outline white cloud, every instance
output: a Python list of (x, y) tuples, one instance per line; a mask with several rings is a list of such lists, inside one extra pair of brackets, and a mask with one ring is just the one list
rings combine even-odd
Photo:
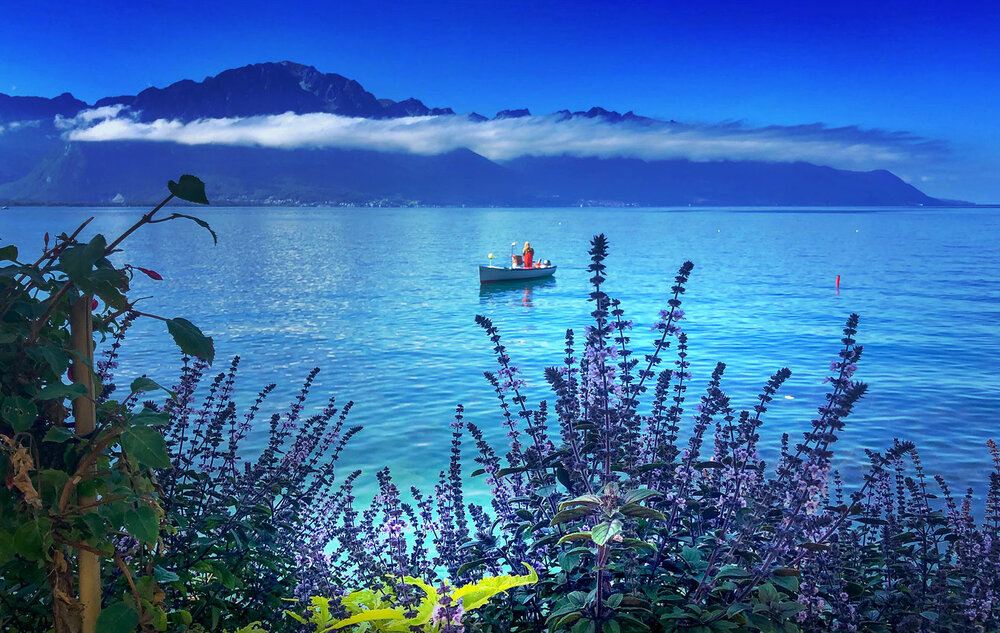
[(81, 111), (71, 118), (67, 118), (57, 114), (54, 122), (57, 128), (67, 130), (73, 130), (88, 127), (101, 122), (116, 118), (121, 114), (127, 114), (125, 106), (121, 104), (106, 106)]
[(117, 106), (86, 111), (58, 122), (72, 141), (140, 140), (197, 144), (245, 145), (278, 148), (331, 147), (413, 153), (431, 155), (465, 147), (494, 160), (505, 160), (524, 155), (628, 156), (649, 159), (685, 158), (698, 161), (728, 160), (803, 161), (851, 169), (889, 168), (944, 151), (940, 144), (906, 134), (854, 128), (829, 128), (823, 125), (752, 127), (731, 123), (715, 125), (669, 123), (647, 120), (612, 123), (600, 118), (541, 116), (475, 122), (461, 116), (429, 116), (378, 120), (346, 117), (324, 113), (267, 115), (242, 118), (203, 119), (187, 122), (163, 119), (148, 123), (138, 122)]
[(2, 125), (0, 125), (0, 135), (6, 130), (12, 131), (24, 128), (37, 128), (41, 126), (41, 121), (35, 120), (30, 120), (26, 121), (11, 121), (6, 124), (6, 128)]

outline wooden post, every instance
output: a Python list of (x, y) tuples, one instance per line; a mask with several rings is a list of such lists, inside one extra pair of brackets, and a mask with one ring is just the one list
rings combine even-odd
[[(92, 295), (82, 295), (72, 305), (70, 311), (71, 340), (76, 354), (72, 362), (73, 381), (87, 386), (87, 394), (76, 398), (73, 402), (73, 411), (76, 434), (83, 436), (93, 432), (96, 425), (96, 397), (94, 381), (92, 299)], [(102, 589), (100, 575), (100, 561), (94, 553), (80, 550), (77, 555), (79, 575), (79, 593), (82, 610), (82, 633), (95, 633), (97, 619), (100, 613)], [(78, 501), (81, 505), (94, 502), (95, 498), (81, 496)]]

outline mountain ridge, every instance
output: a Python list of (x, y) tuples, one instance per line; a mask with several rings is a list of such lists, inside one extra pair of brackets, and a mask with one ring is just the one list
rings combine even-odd
[[(385, 202), (402, 204), (512, 206), (575, 206), (583, 204), (660, 206), (709, 205), (778, 205), (833, 206), (942, 204), (885, 170), (851, 171), (802, 162), (655, 160), (632, 158), (525, 155), (506, 161), (491, 160), (466, 148), (430, 156), (371, 150), (327, 148), (282, 149), (231, 145), (189, 145), (160, 141), (67, 141), (57, 120), (96, 107), (128, 108), (137, 121), (223, 119), (276, 114), (321, 112), (380, 120), (414, 116), (456, 116), (451, 108), (429, 107), (413, 96), (401, 101), (376, 97), (355, 80), (306, 65), (287, 61), (258, 63), (227, 70), (198, 82), (187, 79), (132, 95), (104, 97), (91, 106), (67, 93), (51, 99), (0, 95), (0, 202), (7, 204), (114, 203), (141, 204), (155, 201), (162, 181), (185, 172), (198, 173), (208, 184), (211, 199), (225, 204), (368, 204)], [(585, 111), (560, 110), (551, 116), (555, 122), (581, 118), (636, 125), (677, 124), (595, 107)], [(532, 117), (527, 108), (500, 110), (492, 120)], [(469, 121), (488, 122), (487, 116), (468, 113)]]
[[(410, 97), (401, 101), (377, 97), (363, 88), (359, 82), (335, 73), (324, 73), (311, 66), (286, 60), (279, 62), (261, 62), (223, 71), (199, 81), (183, 79), (162, 88), (149, 87), (134, 95), (104, 96), (91, 105), (64, 93), (55, 98), (13, 96), (0, 93), (0, 123), (48, 118), (58, 115), (69, 118), (86, 109), (114, 106), (128, 107), (140, 122), (151, 122), (159, 119), (178, 120), (184, 122), (207, 118), (232, 118), (286, 113), (327, 113), (345, 116), (378, 119), (414, 116), (443, 116), (456, 114), (451, 107), (429, 107), (417, 98)], [(585, 111), (560, 110), (552, 114), (562, 118), (601, 118), (609, 122), (654, 120), (631, 112), (621, 113), (595, 106)], [(532, 115), (528, 108), (503, 109), (491, 118), (472, 112), (467, 115), (473, 122), (528, 117)]]

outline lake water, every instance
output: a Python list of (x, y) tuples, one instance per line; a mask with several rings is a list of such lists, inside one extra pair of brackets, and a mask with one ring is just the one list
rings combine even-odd
[[(525, 371), (531, 401), (547, 397), (542, 368), (560, 363), (564, 331), (588, 324), (587, 242), (594, 233), (605, 232), (611, 243), (607, 289), (636, 321), (632, 348), (643, 354), (652, 347), (651, 324), (666, 301), (676, 268), (687, 258), (695, 264), (684, 306), (694, 377), (689, 396), (694, 400), (717, 360), (727, 362), (725, 387), (738, 407), (751, 406), (760, 387), (776, 369), (786, 365), (794, 372), (767, 415), (763, 437), (773, 449), (783, 431), (796, 436), (806, 429), (825, 391), (822, 381), (839, 348), (840, 329), (850, 311), (861, 314), (860, 340), (866, 348), (857, 377), (871, 384), (836, 447), (838, 464), (855, 479), (866, 448), (883, 449), (896, 437), (916, 442), (930, 471), (945, 475), (959, 492), (968, 484), (984, 490), (989, 462), (984, 440), (1000, 436), (1000, 274), (1000, 215), (995, 210), (531, 209), (208, 208), (192, 210), (210, 222), (219, 235), (218, 247), (195, 224), (177, 222), (144, 228), (125, 243), (127, 260), (162, 273), (164, 282), (137, 279), (132, 296), (155, 295), (144, 303), (146, 312), (187, 317), (215, 339), (219, 371), (233, 354), (242, 356), (238, 399), (247, 406), (264, 383), (279, 384), (266, 414), (291, 401), (311, 367), (322, 368), (309, 405), (320, 409), (328, 395), (357, 402), (350, 419), (366, 427), (346, 453), (342, 466), (364, 468), (366, 488), (378, 467), (388, 464), (401, 484), (429, 487), (446, 464), (450, 419), (456, 403), (465, 403), (468, 418), (489, 429), (497, 447), (504, 441), (492, 392), (481, 373), (495, 367), (487, 336), (472, 322), (476, 313), (490, 316), (500, 328), (513, 358)], [(93, 231), (116, 236), (142, 213), (133, 209), (18, 208), (0, 213), (0, 236), (28, 253), (39, 252), (44, 231), (58, 234), (94, 214)], [(509, 259), (510, 242), (530, 240), (539, 259), (550, 259), (560, 267), (554, 279), (532, 287), (479, 287), (476, 268), (492, 251), (501, 263)], [(180, 360), (160, 323), (150, 320), (128, 336), (121, 372), (123, 379), (143, 372), (172, 385)]]

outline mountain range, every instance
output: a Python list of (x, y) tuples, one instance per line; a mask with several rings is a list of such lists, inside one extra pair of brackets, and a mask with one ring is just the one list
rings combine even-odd
[[(164, 180), (193, 172), (207, 182), (210, 200), (225, 204), (399, 204), (528, 206), (605, 205), (763, 205), (794, 206), (931, 205), (940, 203), (885, 170), (858, 172), (802, 162), (652, 160), (624, 157), (584, 157), (568, 155), (527, 155), (493, 161), (464, 147), (434, 154), (326, 147), (288, 149), (253, 145), (194, 144), (141, 140), (70, 141), (66, 135), (67, 121), (92, 108), (129, 112), (131, 122), (150, 123), (161, 120), (185, 123), (207, 119), (237, 119), (267, 115), (323, 113), (374, 120), (389, 120), (404, 117), (463, 117), (471, 122), (487, 122), (489, 118), (476, 113), (461, 115), (446, 107), (430, 107), (414, 97), (401, 101), (376, 98), (356, 81), (291, 62), (256, 64), (226, 71), (198, 82), (185, 79), (163, 88), (148, 88), (135, 95), (106, 97), (90, 105), (67, 93), (51, 99), (0, 95), (0, 202), (7, 204), (147, 204), (159, 198)], [(676, 124), (595, 108), (585, 111), (559, 111), (553, 120), (594, 119), (612, 125)], [(532, 116), (526, 108), (499, 111), (493, 121)]]

